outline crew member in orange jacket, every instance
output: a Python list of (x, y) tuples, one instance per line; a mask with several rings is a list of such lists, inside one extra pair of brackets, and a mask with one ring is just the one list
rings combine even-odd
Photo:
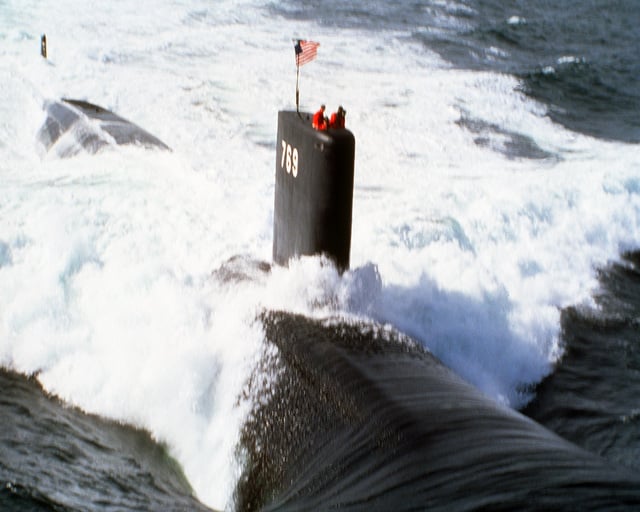
[(345, 119), (346, 111), (340, 105), (337, 112), (332, 113), (329, 125), (331, 129), (332, 128), (345, 128)]
[(320, 130), (327, 130), (327, 121), (324, 115), (325, 109), (325, 105), (323, 104), (318, 111), (314, 114), (313, 118), (312, 123), (313, 128)]

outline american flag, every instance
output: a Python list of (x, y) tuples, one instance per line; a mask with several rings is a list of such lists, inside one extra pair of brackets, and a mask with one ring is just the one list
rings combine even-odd
[(297, 40), (295, 45), (296, 65), (301, 66), (305, 64), (310, 62), (316, 58), (317, 54), (317, 49), (320, 44), (316, 42), (303, 40)]

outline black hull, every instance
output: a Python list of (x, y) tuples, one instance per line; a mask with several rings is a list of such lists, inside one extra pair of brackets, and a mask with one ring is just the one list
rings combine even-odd
[[(115, 144), (120, 145), (133, 144), (170, 150), (168, 146), (156, 137), (135, 124), (101, 107), (82, 100), (63, 99), (59, 101), (47, 101), (44, 106), (47, 116), (45, 121), (38, 133), (38, 139), (46, 151), (56, 148), (58, 156), (65, 157), (73, 156), (83, 150), (89, 153), (95, 153), (107, 146)], [(58, 143), (62, 138), (66, 139), (64, 144), (58, 148)]]
[(278, 351), (267, 350), (254, 378), (255, 406), (240, 436), (245, 469), (236, 489), (236, 510), (277, 510), (422, 511), (464, 512), (484, 510), (525, 511), (640, 510), (640, 478), (636, 473), (577, 447), (519, 413), (493, 401), (463, 381), (412, 340), (385, 326), (333, 319), (315, 320), (284, 312), (266, 312), (262, 317), (267, 345), (274, 344)]
[(352, 133), (345, 129), (334, 129), (326, 131), (319, 131), (312, 128), (310, 115), (293, 111), (280, 111), (278, 118), (274, 218), (273, 261), (278, 264), (286, 265), (290, 259), (304, 255), (323, 254), (332, 259), (341, 271), (348, 269), (350, 254), (354, 169), (355, 139)]

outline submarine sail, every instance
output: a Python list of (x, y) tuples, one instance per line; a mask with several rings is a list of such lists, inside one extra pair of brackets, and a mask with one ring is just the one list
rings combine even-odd
[(301, 256), (322, 254), (333, 260), (341, 272), (349, 268), (351, 238), (355, 145), (355, 137), (349, 130), (342, 128), (318, 131), (311, 126), (311, 114), (292, 111), (279, 111), (278, 118), (275, 179), (273, 257), (274, 262), (285, 266), (290, 259)]

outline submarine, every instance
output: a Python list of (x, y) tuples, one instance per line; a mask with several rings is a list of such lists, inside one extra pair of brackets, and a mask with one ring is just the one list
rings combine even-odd
[[(239, 436), (244, 465), (234, 496), (238, 510), (317, 510), (335, 508), (360, 511), (415, 510), (467, 511), (474, 510), (633, 510), (640, 506), (640, 478), (636, 473), (577, 447), (515, 411), (500, 406), (471, 387), (416, 342), (375, 323), (312, 319), (284, 311), (265, 311), (261, 317), (267, 343), (277, 348), (278, 356), (261, 362), (277, 380), (257, 401)], [(342, 271), (349, 270), (351, 241), (355, 148), (355, 137), (348, 129), (315, 130), (309, 113), (279, 111), (276, 146), (273, 233), (273, 263), (283, 265), (300, 256), (325, 255)], [(46, 103), (47, 119), (39, 134), (45, 148), (65, 149), (65, 139), (71, 136), (76, 147), (95, 153), (107, 144), (140, 144), (169, 149), (163, 142), (126, 119), (87, 101), (66, 99)], [(231, 265), (215, 275), (223, 279), (245, 278)], [(252, 275), (268, 272), (270, 265), (257, 262), (248, 267)], [(258, 387), (262, 378), (249, 381)], [(240, 259), (240, 271), (246, 267)]]

